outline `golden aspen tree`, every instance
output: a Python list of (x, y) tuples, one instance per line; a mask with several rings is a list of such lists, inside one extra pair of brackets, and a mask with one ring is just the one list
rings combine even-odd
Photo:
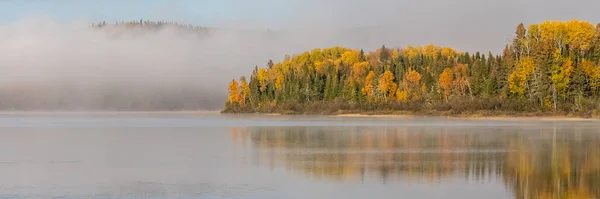
[(267, 81), (269, 77), (267, 70), (263, 68), (260, 68), (257, 75), (258, 81), (260, 86), (260, 90), (261, 92), (265, 92), (267, 87)]
[(240, 100), (240, 104), (244, 105), (245, 103), (246, 105), (247, 101), (251, 94), (250, 92), (250, 88), (247, 82), (245, 77), (243, 75), (240, 79), (240, 84), (241, 96), (239, 100)]
[(229, 89), (229, 103), (232, 104), (239, 103), (239, 92), (240, 94), (239, 85), (238, 83), (234, 78), (230, 83), (228, 87)]
[(396, 91), (396, 100), (400, 102), (403, 102), (407, 100), (408, 98), (408, 93), (405, 91), (398, 89)]
[(469, 91), (469, 94), (472, 94), (470, 90), (470, 81), (468, 65), (466, 64), (455, 64), (452, 70), (455, 78), (454, 84), (453, 88), (457, 91), (455, 92), (458, 93), (463, 96), (466, 95), (467, 91)]
[(359, 62), (360, 60), (360, 55), (358, 51), (354, 50), (350, 50), (345, 52), (344, 52), (341, 57), (341, 59), (344, 63), (345, 64), (351, 66), (354, 64)]
[(592, 94), (597, 94), (598, 88), (600, 88), (600, 67), (593, 65), (595, 64), (591, 61), (587, 60), (584, 59), (581, 64), (581, 66), (585, 73), (588, 78), (590, 88), (592, 92)]
[(313, 49), (310, 53), (310, 59), (313, 63), (317, 61), (320, 61), (324, 59), (324, 56), (320, 48), (317, 48)]
[(439, 88), (443, 89), (446, 101), (451, 93), (451, 90), (453, 85), (454, 77), (453, 71), (449, 68), (447, 68), (440, 74), (438, 84)]
[(595, 27), (591, 23), (583, 21), (572, 20), (565, 23), (566, 35), (567, 41), (566, 43), (570, 45), (573, 49), (577, 49), (583, 52), (587, 51), (591, 47), (592, 41), (595, 35)]
[(526, 90), (526, 84), (534, 70), (535, 70), (536, 66), (532, 58), (526, 57), (520, 60), (515, 68), (511, 73), (508, 78), (509, 84), (509, 89), (511, 93), (516, 94), (520, 96), (523, 96)]
[(408, 96), (409, 99), (416, 100), (420, 99), (420, 96), (422, 87), (421, 83), (422, 75), (416, 71), (410, 68), (409, 68), (407, 72), (405, 72), (403, 81), (402, 82), (402, 89), (407, 92)]
[(419, 47), (407, 46), (403, 51), (404, 54), (410, 59), (412, 59), (418, 56), (421, 52), (421, 47)]
[(368, 75), (366, 76), (364, 86), (361, 91), (363, 96), (367, 96), (368, 99), (372, 99), (374, 96), (375, 92), (373, 83), (375, 76), (374, 72), (373, 71), (369, 71)]
[(428, 46), (423, 47), (423, 54), (427, 56), (433, 57), (435, 61), (438, 57), (438, 52), (441, 50), (440, 47), (438, 47), (432, 44), (426, 45)]
[(363, 78), (367, 70), (368, 64), (366, 61), (364, 62), (355, 63), (352, 68), (352, 78), (361, 85), (363, 82)]
[(275, 87), (277, 91), (281, 91), (283, 89), (284, 79), (284, 75), (282, 74), (278, 74), (278, 76), (276, 78), (275, 83)]
[(400, 54), (398, 50), (397, 49), (393, 49), (391, 52), (391, 58), (395, 60), (396, 58), (397, 60), (400, 56)]
[(448, 47), (444, 47), (443, 49), (442, 47), (441, 53), (443, 57), (447, 59), (451, 59), (455, 57), (457, 53), (454, 49)]
[(563, 60), (561, 65), (555, 65), (553, 68), (551, 78), (552, 81), (556, 87), (557, 94), (558, 94), (563, 97), (566, 97), (567, 88), (568, 88), (570, 82), (571, 76), (571, 74), (574, 69), (573, 64), (570, 58), (565, 58), (565, 60)]
[(393, 97), (393, 96), (397, 89), (397, 85), (394, 81), (394, 75), (388, 70), (387, 70), (381, 75), (380, 76), (378, 82), (378, 91), (384, 95), (384, 98), (387, 102), (388, 97)]

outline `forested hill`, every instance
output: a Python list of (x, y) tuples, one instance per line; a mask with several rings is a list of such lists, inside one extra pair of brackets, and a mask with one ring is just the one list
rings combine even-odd
[(507, 44), (501, 54), (461, 52), (451, 48), (432, 45), (422, 46), (411, 46), (401, 49), (383, 47), (373, 52), (364, 52), (360, 49), (337, 47), (318, 49), (287, 57), (280, 63), (269, 62), (265, 68), (256, 67), (249, 78), (233, 79), (229, 85), (229, 97), (223, 112), (316, 113), (324, 114), (345, 112), (366, 113), (374, 112), (391, 113), (398, 111), (408, 111), (417, 113), (452, 114), (483, 112), (490, 113), (503, 113), (577, 114), (584, 116), (599, 114), (600, 68), (600, 24), (594, 25), (585, 21), (548, 21), (526, 27), (522, 24), (517, 25), (513, 41)]
[(202, 26), (197, 26), (189, 24), (183, 24), (175, 22), (169, 21), (156, 21), (144, 20), (140, 19), (139, 21), (131, 21), (125, 22), (125, 21), (110, 23), (108, 23), (105, 21), (93, 23), (91, 26), (97, 28), (120, 27), (132, 29), (134, 28), (147, 31), (150, 30), (161, 30), (165, 28), (171, 28), (188, 31), (190, 32), (207, 33), (214, 29)]

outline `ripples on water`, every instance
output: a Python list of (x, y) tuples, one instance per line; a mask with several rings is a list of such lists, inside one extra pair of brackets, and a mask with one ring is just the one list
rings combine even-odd
[(595, 198), (600, 195), (600, 121), (475, 120), (413, 117), (401, 118), (350, 118), (315, 116), (227, 116), (215, 114), (105, 114), (8, 114), (0, 116), (0, 198), (396, 198), (400, 197), (415, 198)]

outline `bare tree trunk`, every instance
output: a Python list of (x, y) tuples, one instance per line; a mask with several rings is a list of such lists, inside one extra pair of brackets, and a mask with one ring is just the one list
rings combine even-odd
[(470, 83), (469, 81), (466, 81), (469, 91), (469, 92), (471, 99), (473, 99), (473, 95)]

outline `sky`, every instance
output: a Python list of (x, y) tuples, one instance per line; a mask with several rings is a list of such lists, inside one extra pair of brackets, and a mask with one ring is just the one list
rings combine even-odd
[[(20, 0), (4, 0), (0, 2), (0, 6), (4, 11), (0, 13), (1, 22), (10, 22), (26, 17), (39, 15), (50, 16), (61, 21), (83, 20), (100, 21), (105, 20), (111, 22), (125, 20), (139, 20), (140, 18), (152, 20), (169, 20), (187, 23), (210, 26), (215, 26), (222, 22), (240, 20), (246, 20), (259, 21), (264, 25), (274, 25), (273, 21), (281, 21), (285, 19), (281, 17), (292, 17), (284, 12), (296, 3), (292, 1), (271, 1), (259, 0), (255, 1), (233, 0), (123, 0), (30, 0), (24, 1)], [(280, 17), (272, 17), (275, 14)]]
[(454, 46), (465, 51), (489, 51), (498, 52), (509, 39), (518, 23), (537, 23), (547, 20), (564, 20), (577, 19), (591, 21), (596, 24), (600, 18), (600, 1), (596, 0), (420, 0), (295, 0), (79, 0), (2, 0), (0, 4), (0, 24), (14, 22), (30, 16), (47, 16), (62, 22), (82, 20), (89, 21), (105, 21), (109, 22), (145, 19), (154, 20), (167, 20), (206, 26), (265, 29), (299, 29), (309, 27), (325, 27), (338, 30), (343, 29), (364, 28), (379, 29), (397, 37), (402, 37), (402, 41), (383, 38), (379, 43), (396, 46), (413, 45), (422, 45), (430, 43)]
[[(382, 46), (402, 48), (408, 45), (421, 45), (434, 44), (466, 52), (499, 53), (512, 38), (518, 23), (531, 24), (551, 20), (585, 20), (595, 24), (600, 22), (600, 0), (364, 0), (0, 0), (0, 56), (0, 104), (0, 108), (31, 107), (101, 108), (111, 104), (117, 107), (135, 106), (139, 108), (158, 106), (162, 108), (220, 108), (227, 95), (227, 85), (232, 79), (249, 75), (255, 66), (264, 67), (269, 59), (280, 61), (285, 55), (296, 54), (316, 48), (342, 46), (370, 51)], [(134, 31), (118, 29), (96, 30), (89, 27), (94, 22), (137, 21), (141, 19), (171, 21), (215, 28), (217, 32), (201, 37), (183, 34), (177, 30), (168, 29), (152, 33), (139, 34)]]

